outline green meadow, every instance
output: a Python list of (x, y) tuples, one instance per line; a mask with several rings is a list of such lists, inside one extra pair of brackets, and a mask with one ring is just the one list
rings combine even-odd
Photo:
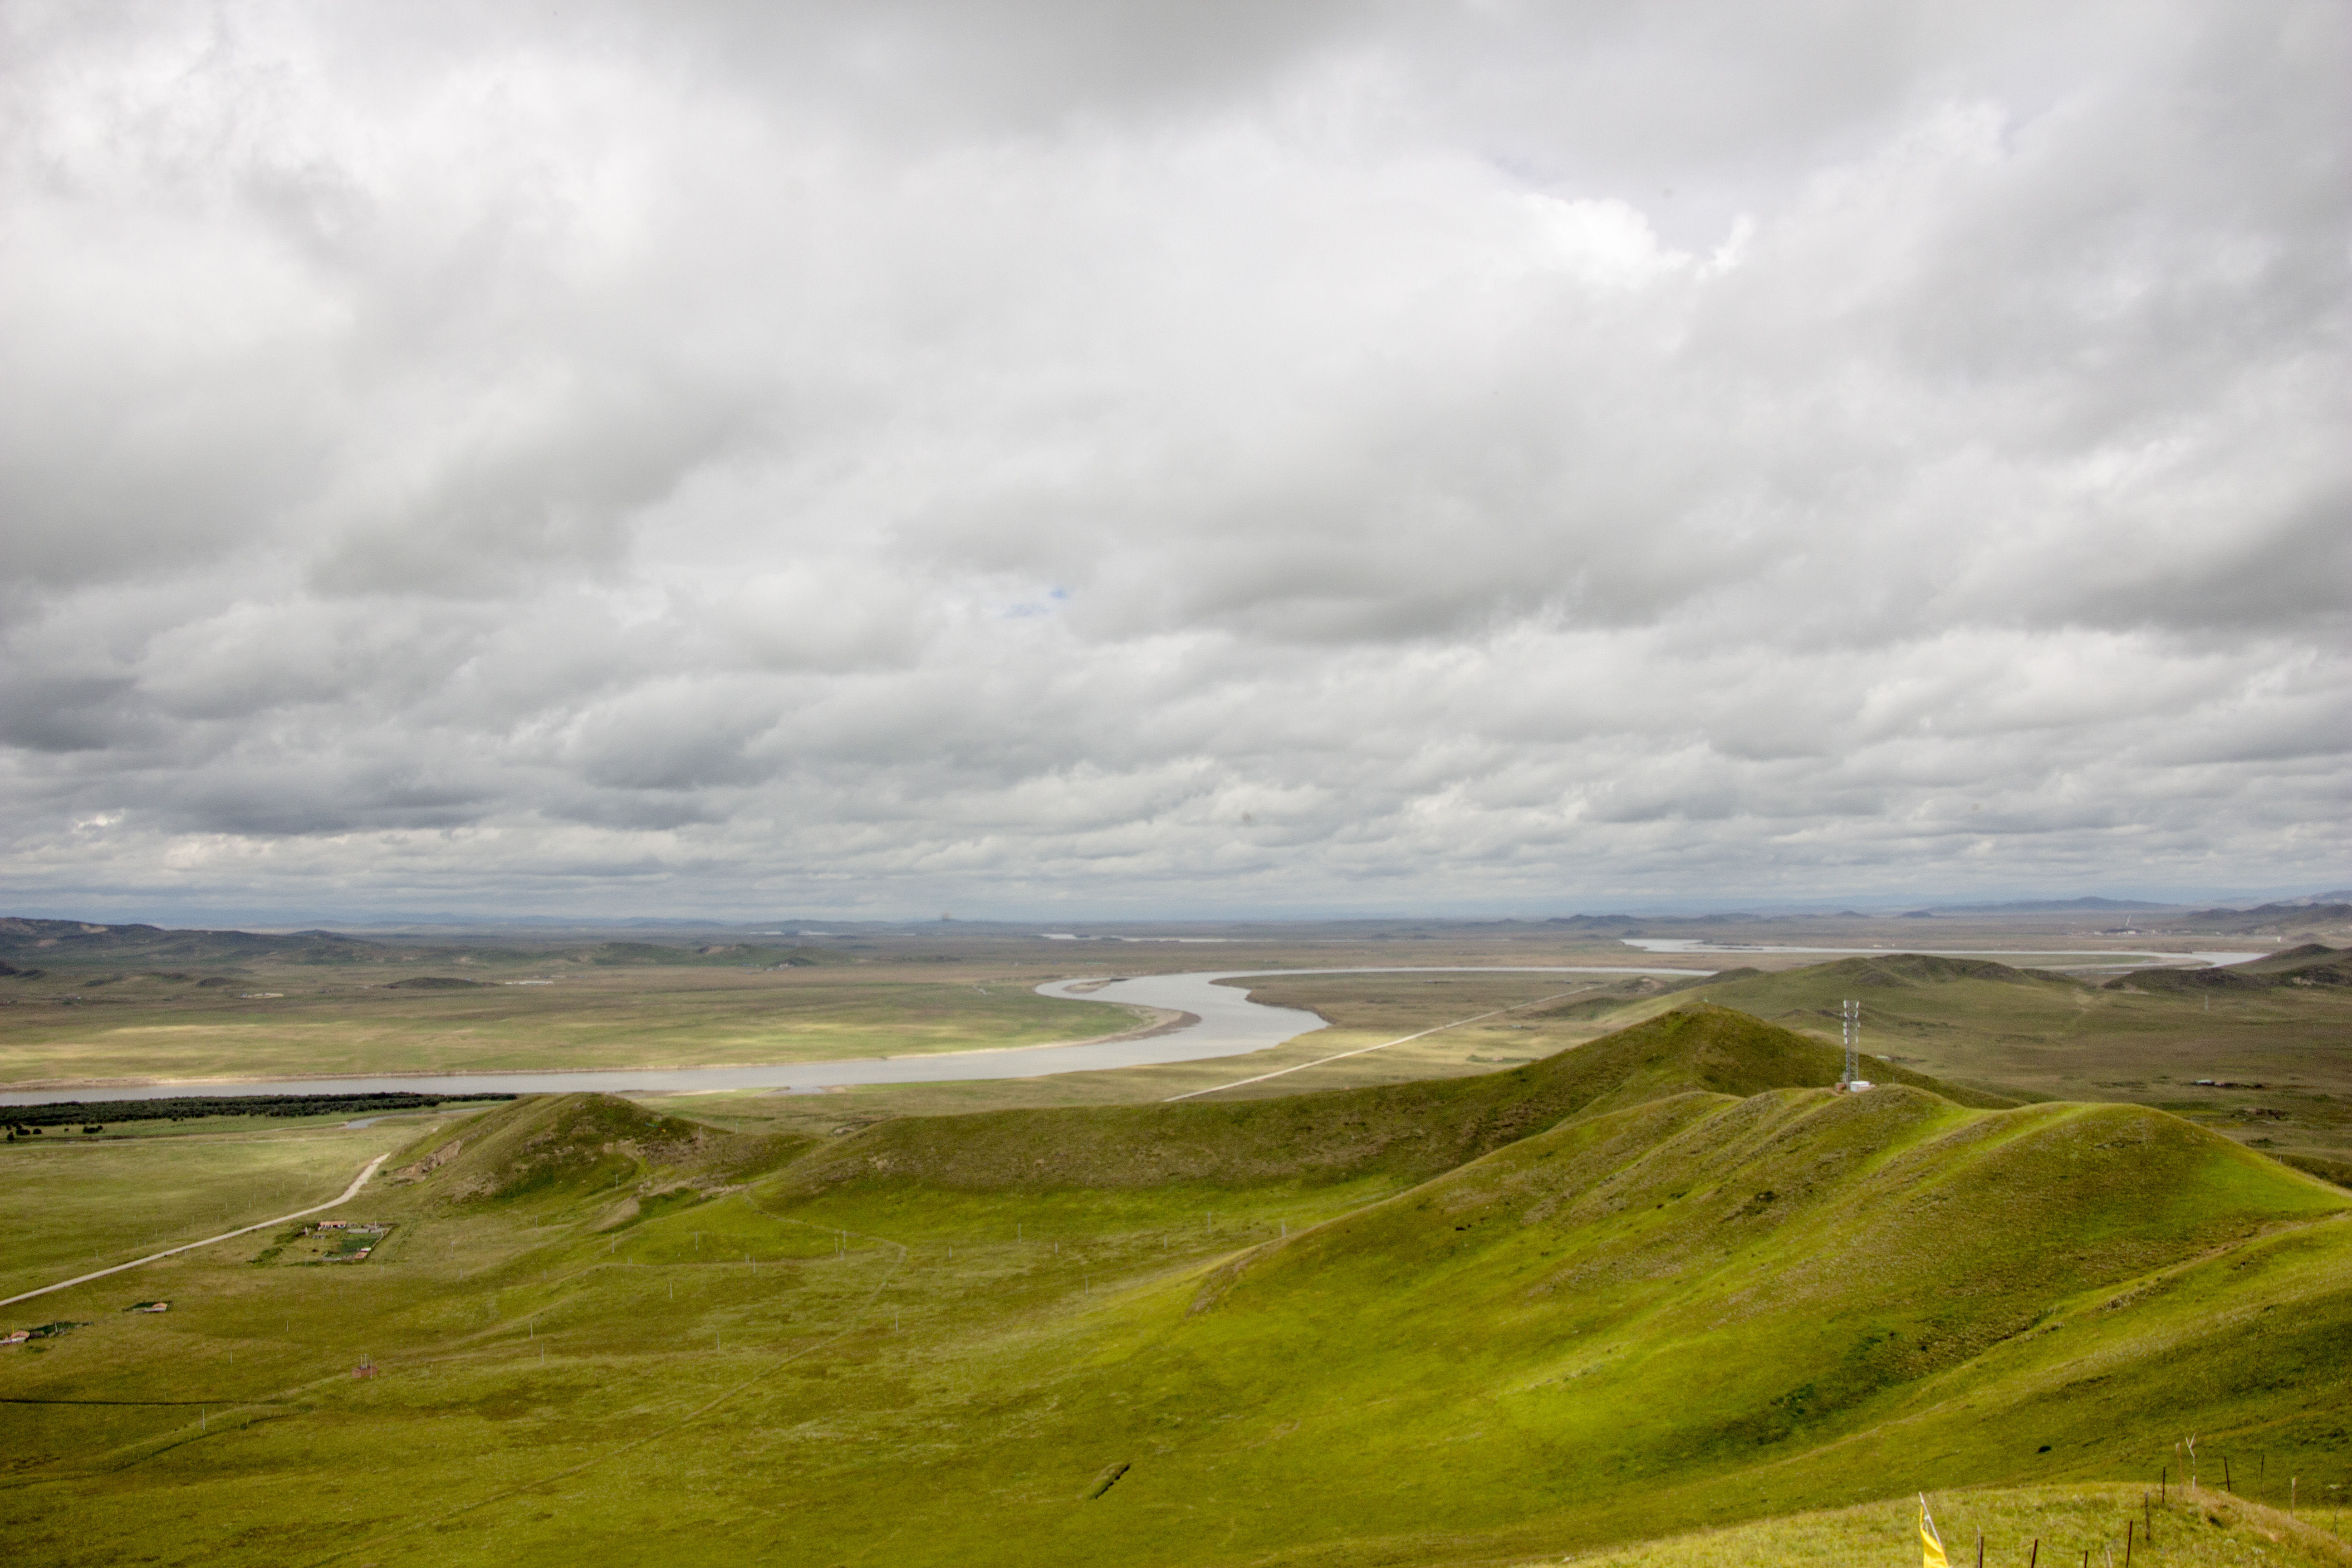
[(352, 1130), (324, 1121), (293, 1129), (261, 1118), (236, 1118), (203, 1135), (80, 1138), (61, 1131), (0, 1147), (0, 1299), (61, 1279), (224, 1232), (336, 1196), (369, 1159), (415, 1138), (421, 1123), (410, 1121)]
[[(340, 1216), (396, 1226), (365, 1264), (289, 1264), (268, 1232), (10, 1308), (10, 1323), (80, 1325), (0, 1354), (9, 1541), (30, 1562), (1375, 1564), (1914, 1561), (1910, 1494), (1929, 1491), (1958, 1563), (1979, 1526), (2004, 1563), (2039, 1534), (2073, 1554), (2114, 1541), (2144, 1487), (2171, 1489), (2135, 1563), (2343, 1563), (2323, 1504), (2352, 1480), (2352, 1194), (2182, 1117), (2143, 1104), (2033, 1101), (1876, 1060), (1879, 1090), (1837, 1095), (1834, 1050), (1746, 1014), (1677, 998), (1674, 1011), (1529, 1062), (1277, 1097), (962, 1110), (959, 1114), (715, 1121), (593, 1095), (437, 1111)], [(97, 1212), (121, 1204), (140, 1173), (19, 1144), (0, 1149), (0, 1173)], [(330, 1191), (392, 1126), (290, 1131)], [(2174, 1444), (2195, 1434), (2202, 1491), (2184, 1500)], [(137, 1145), (201, 1154), (197, 1134)]]

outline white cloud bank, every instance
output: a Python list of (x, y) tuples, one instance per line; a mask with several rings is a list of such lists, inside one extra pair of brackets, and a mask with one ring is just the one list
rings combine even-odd
[(543, 17), (451, 5), (15, 5), (0, 14), (0, 847), (11, 907), (64, 910), (468, 908), (518, 912), (1233, 912), (1281, 908), (1570, 908), (1675, 897), (2330, 886), (2345, 881), (2352, 696), (2352, 443), (2344, 440), (2352, 249), (2347, 10), (2335, 3), (2040, 6), (898, 4), (574, 5)]

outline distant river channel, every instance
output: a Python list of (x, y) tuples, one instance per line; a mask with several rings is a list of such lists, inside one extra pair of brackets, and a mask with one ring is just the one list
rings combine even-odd
[(838, 1086), (1016, 1079), (1225, 1058), (1265, 1050), (1325, 1025), (1316, 1013), (1253, 1002), (1243, 988), (1215, 984), (1227, 979), (1277, 978), (1307, 973), (1507, 973), (1694, 977), (1712, 972), (1691, 969), (1593, 966), (1412, 966), (1197, 973), (1116, 978), (1083, 977), (1039, 984), (1035, 992), (1047, 997), (1139, 1006), (1189, 1016), (1191, 1020), (1127, 1037), (1070, 1044), (761, 1066), (466, 1073), (428, 1076), (176, 1080), (0, 1093), (0, 1107), (54, 1102), (62, 1100), (130, 1100), (195, 1095), (417, 1093), (709, 1092), (732, 1089), (817, 1090)]

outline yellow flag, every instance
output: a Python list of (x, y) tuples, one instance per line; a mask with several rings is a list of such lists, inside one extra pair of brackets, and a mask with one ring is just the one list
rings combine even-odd
[(1946, 1552), (1937, 1533), (1922, 1493), (1919, 1498), (1920, 1507), (1919, 1531), (1923, 1553), (1923, 1568), (1948, 1568)]

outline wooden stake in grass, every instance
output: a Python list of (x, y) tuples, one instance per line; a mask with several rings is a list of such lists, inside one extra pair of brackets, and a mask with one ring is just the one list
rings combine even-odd
[(2224, 1481), (2225, 1490), (2234, 1496), (2233, 1485), (2231, 1479), (2229, 1458), (2225, 1452), (2223, 1458), (2225, 1478)]
[(2039, 1542), (2038, 1537), (2033, 1539), (2029, 1563), (2029, 1568), (2035, 1568), (2038, 1563), (2038, 1556)]
[(2134, 1537), (2137, 1522), (2127, 1521), (2126, 1547), (2125, 1568), (2130, 1568), (2134, 1548)]

